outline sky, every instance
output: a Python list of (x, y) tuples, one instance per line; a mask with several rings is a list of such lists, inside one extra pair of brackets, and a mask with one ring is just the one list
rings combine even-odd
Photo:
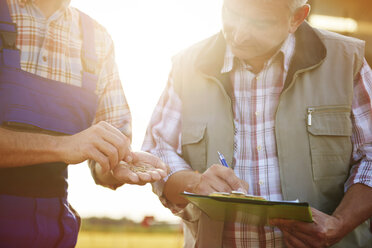
[[(105, 27), (110, 34), (115, 44), (115, 53), (123, 88), (132, 113), (133, 139), (132, 146), (133, 150), (140, 150), (147, 126), (154, 108), (166, 84), (171, 65), (171, 57), (183, 49), (218, 32), (221, 28), (220, 11), (221, 13), (222, 0), (104, 0), (72, 0), (71, 5), (81, 10), (96, 20)], [(125, 217), (139, 222), (145, 215), (153, 215), (158, 221), (178, 222), (179, 218), (174, 216), (168, 209), (164, 208), (152, 190), (150, 185), (141, 186), (125, 185), (114, 191), (95, 185), (86, 162), (85, 163), (69, 166), (69, 201), (82, 217), (103, 217), (120, 218)]]

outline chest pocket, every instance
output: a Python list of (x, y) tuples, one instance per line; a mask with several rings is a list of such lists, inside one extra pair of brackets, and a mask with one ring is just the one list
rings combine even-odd
[(333, 179), (338, 178), (342, 181), (345, 180), (349, 172), (351, 153), (352, 155), (352, 142), (351, 144), (352, 127), (350, 115), (351, 115), (351, 109), (347, 106), (339, 105), (341, 106), (327, 106), (313, 107), (308, 109), (307, 123), (307, 127), (309, 138), (309, 142), (311, 153), (313, 176), (314, 180), (317, 181), (323, 179)]
[(206, 162), (207, 158), (206, 147), (207, 144), (206, 139), (206, 123), (183, 123), (182, 128), (182, 135), (181, 139), (182, 147), (182, 156), (187, 163), (194, 169), (202, 173), (206, 170)]

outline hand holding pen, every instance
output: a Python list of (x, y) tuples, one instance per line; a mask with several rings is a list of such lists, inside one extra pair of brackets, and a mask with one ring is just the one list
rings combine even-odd
[[(217, 152), (219, 157), (220, 163), (224, 166), (228, 168), (230, 168), (230, 167), (226, 161), (225, 156), (224, 158), (223, 154), (218, 151)], [(236, 190), (231, 191), (233, 192), (242, 193), (246, 194), (247, 193), (245, 189), (241, 187)]]
[(218, 151), (217, 151), (219, 158), (220, 161), (222, 165), (228, 168), (230, 168), (226, 161), (224, 156)]

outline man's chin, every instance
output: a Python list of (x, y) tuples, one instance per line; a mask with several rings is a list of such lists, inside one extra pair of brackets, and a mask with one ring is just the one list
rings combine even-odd
[(255, 53), (254, 53), (247, 51), (243, 51), (235, 50), (237, 51), (232, 50), (232, 52), (234, 55), (236, 57), (242, 60), (249, 60), (255, 57)]
[(235, 57), (236, 57), (243, 60), (248, 60), (254, 58), (256, 55), (256, 53), (250, 49), (235, 48), (231, 48), (231, 50)]

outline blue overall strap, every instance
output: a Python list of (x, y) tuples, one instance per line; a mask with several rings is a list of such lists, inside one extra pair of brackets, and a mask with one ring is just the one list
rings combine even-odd
[(98, 74), (97, 70), (98, 66), (98, 59), (96, 54), (95, 43), (95, 32), (93, 19), (84, 13), (80, 11), (80, 19), (82, 34), (82, 46), (81, 59), (83, 68), (82, 83), (82, 87), (89, 90), (95, 91), (98, 78), (97, 74)]
[(8, 27), (6, 26), (2, 27), (3, 23), (5, 24), (12, 24), (12, 20), (10, 14), (7, 2), (7, 0), (0, 0), (0, 24), (1, 22), (0, 30), (15, 31), (17, 30), (13, 29), (12, 29), (11, 25)]
[(12, 18), (11, 18), (7, 2), (7, 0), (0, 0), (0, 47), (1, 59), (0, 64), (4, 64), (4, 65), (13, 67), (20, 68), (20, 53), (16, 48), (17, 28), (16, 24), (12, 22)]

